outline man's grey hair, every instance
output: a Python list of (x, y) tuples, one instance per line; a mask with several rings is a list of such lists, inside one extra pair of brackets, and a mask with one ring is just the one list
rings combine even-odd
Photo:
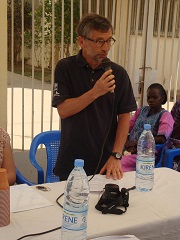
[(113, 28), (110, 20), (107, 18), (103, 16), (94, 13), (90, 13), (86, 15), (85, 15), (80, 21), (77, 27), (77, 32), (78, 36), (87, 37), (89, 37), (89, 33), (93, 30), (94, 30), (105, 33), (105, 32), (109, 32), (107, 31), (111, 30), (113, 34)]

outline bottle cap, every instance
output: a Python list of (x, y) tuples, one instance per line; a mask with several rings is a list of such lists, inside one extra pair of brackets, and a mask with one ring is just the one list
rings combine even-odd
[(151, 129), (151, 125), (149, 124), (144, 124), (144, 129), (146, 130), (150, 130)]
[(84, 160), (80, 159), (75, 159), (74, 164), (75, 167), (84, 167)]
[(7, 172), (5, 168), (0, 168), (0, 189), (2, 190), (6, 190), (9, 186), (8, 180), (7, 177)]

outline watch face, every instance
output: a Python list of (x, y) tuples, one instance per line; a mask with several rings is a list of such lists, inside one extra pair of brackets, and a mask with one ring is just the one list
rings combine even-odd
[(123, 155), (118, 152), (113, 152), (111, 155), (115, 157), (116, 159), (121, 160), (122, 156)]
[(116, 158), (120, 159), (121, 158), (121, 154), (120, 153), (116, 153)]

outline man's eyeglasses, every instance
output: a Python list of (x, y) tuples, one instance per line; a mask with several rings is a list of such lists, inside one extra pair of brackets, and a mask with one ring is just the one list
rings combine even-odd
[(94, 40), (84, 36), (82, 37), (84, 38), (95, 43), (97, 47), (102, 47), (106, 42), (108, 46), (112, 46), (115, 42), (116, 40), (113, 38), (109, 38), (109, 39), (105, 41), (106, 40), (100, 39)]

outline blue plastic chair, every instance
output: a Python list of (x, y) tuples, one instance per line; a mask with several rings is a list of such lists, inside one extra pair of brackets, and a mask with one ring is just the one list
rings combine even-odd
[(165, 143), (161, 144), (156, 144), (156, 150), (158, 150), (158, 154), (155, 167), (157, 168), (160, 167), (166, 167), (170, 168), (166, 165), (168, 164), (165, 164), (164, 159), (164, 154), (166, 150), (165, 149), (166, 146), (171, 136), (171, 133), (167, 139), (166, 139)]
[(30, 186), (34, 185), (36, 184), (30, 181), (22, 175), (20, 171), (16, 168), (16, 183), (19, 184), (26, 184)]
[[(38, 184), (46, 183), (55, 182), (59, 181), (59, 177), (53, 174), (53, 170), (57, 159), (60, 143), (61, 132), (58, 130), (53, 130), (51, 131), (47, 131), (40, 133), (33, 138), (30, 148), (29, 155), (30, 161), (35, 168), (37, 169), (38, 179)], [(36, 153), (38, 148), (41, 144), (45, 145), (46, 149), (47, 159), (47, 167), (46, 172), (45, 174), (43, 168), (39, 165), (36, 159)]]
[(165, 152), (164, 162), (164, 166), (169, 168), (173, 168), (173, 163), (174, 157), (179, 156), (180, 156), (180, 148), (177, 148), (173, 149), (167, 149)]
[(163, 160), (163, 155), (166, 143), (166, 142), (163, 144), (156, 144), (155, 147), (156, 145), (156, 150), (158, 150), (158, 154), (155, 167), (157, 168), (162, 167), (163, 167), (162, 158)]

